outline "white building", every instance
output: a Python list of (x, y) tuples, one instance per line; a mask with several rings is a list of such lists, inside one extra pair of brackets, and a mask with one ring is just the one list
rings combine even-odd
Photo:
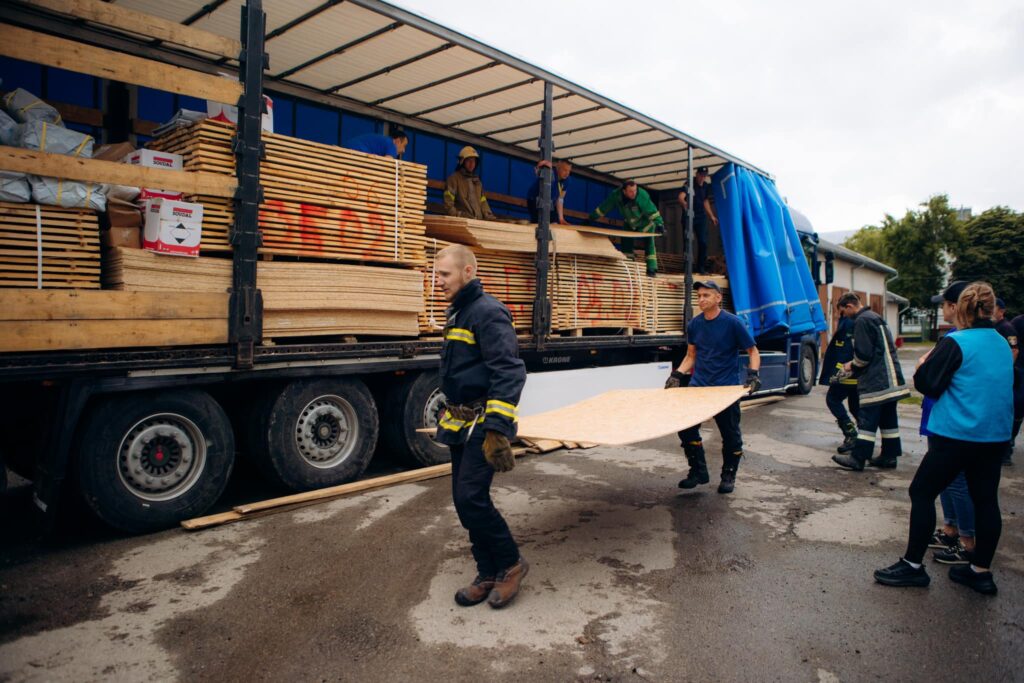
[(900, 312), (909, 306), (908, 300), (888, 290), (888, 282), (898, 274), (896, 269), (847, 248), (820, 238), (817, 246), (816, 263), (812, 265), (812, 274), (815, 280), (823, 310), (827, 311), (829, 326), (828, 333), (830, 338), (839, 318), (836, 308), (837, 300), (846, 292), (853, 291), (859, 295), (864, 305), (883, 316), (896, 337), (899, 333)]

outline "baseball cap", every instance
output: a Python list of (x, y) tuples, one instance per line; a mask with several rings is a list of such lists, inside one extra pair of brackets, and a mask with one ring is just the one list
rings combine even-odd
[(996, 307), (1004, 310), (1006, 309), (1006, 305), (1004, 300), (1000, 298), (996, 298)]
[(698, 167), (697, 172), (698, 173), (708, 174), (708, 167), (706, 166), (702, 166)]
[(935, 304), (939, 304), (945, 301), (952, 303), (956, 303), (960, 295), (969, 284), (965, 281), (953, 281), (941, 294), (931, 297), (931, 303)]
[(718, 284), (711, 280), (705, 281), (694, 281), (694, 288), (695, 290), (703, 288), (713, 289), (715, 291), (721, 293), (721, 289)]

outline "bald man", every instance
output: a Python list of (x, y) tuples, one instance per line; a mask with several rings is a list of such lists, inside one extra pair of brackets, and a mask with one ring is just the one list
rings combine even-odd
[(526, 376), (525, 365), (518, 355), (517, 339), (508, 308), (484, 291), (477, 274), (477, 261), (471, 250), (462, 245), (452, 245), (440, 251), (435, 259), (435, 282), (449, 303), (440, 367), (441, 388), (448, 402), (439, 417), (436, 440), (449, 446), (451, 452), (453, 501), (460, 520), (468, 532), (478, 574), (471, 584), (456, 591), (455, 603), (467, 607), (486, 601), (493, 608), (505, 607), (515, 598), (530, 565), (522, 558), (508, 526), (489, 497), (494, 471), (505, 472), (515, 467), (510, 441), (516, 435), (517, 407)]

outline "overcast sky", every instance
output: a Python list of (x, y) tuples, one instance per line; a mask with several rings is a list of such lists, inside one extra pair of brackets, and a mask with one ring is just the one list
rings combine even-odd
[(501, 3), (484, 0), (394, 0), (401, 6), (547, 69), (719, 147), (774, 174), (782, 195), (809, 217), (819, 232), (849, 230), (880, 221), (885, 213), (899, 215), (936, 193), (948, 193), (953, 204), (979, 210), (1002, 204), (1024, 211), (1024, 2), (807, 2), (768, 3), (758, 0), (611, 2), (588, 0), (518, 0)]

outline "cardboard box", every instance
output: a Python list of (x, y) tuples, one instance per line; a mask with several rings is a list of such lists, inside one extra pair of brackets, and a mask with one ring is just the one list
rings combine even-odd
[(202, 204), (197, 204), (159, 198), (145, 200), (144, 207), (144, 222), (143, 247), (157, 252), (183, 256), (198, 256), (201, 240), (203, 208)]
[[(213, 120), (221, 121), (237, 125), (238, 115), (238, 109), (234, 106), (207, 100), (207, 113), (209, 118)], [(262, 131), (274, 133), (273, 100), (268, 96), (264, 94), (264, 99), (266, 106), (266, 112), (262, 114), (261, 125)]]
[(107, 216), (109, 227), (138, 228), (142, 228), (142, 213), (140, 208), (135, 203), (112, 196), (108, 192), (107, 203)]
[(122, 247), (140, 249), (142, 245), (141, 229), (137, 227), (112, 227), (109, 229), (101, 232), (101, 241), (104, 247)]
[[(170, 170), (183, 170), (183, 159), (181, 155), (147, 149), (139, 149), (126, 156), (123, 161), (130, 164), (153, 168), (162, 168)], [(141, 202), (151, 198), (163, 198), (173, 200), (181, 200), (183, 192), (150, 188), (141, 188), (137, 200)]]

